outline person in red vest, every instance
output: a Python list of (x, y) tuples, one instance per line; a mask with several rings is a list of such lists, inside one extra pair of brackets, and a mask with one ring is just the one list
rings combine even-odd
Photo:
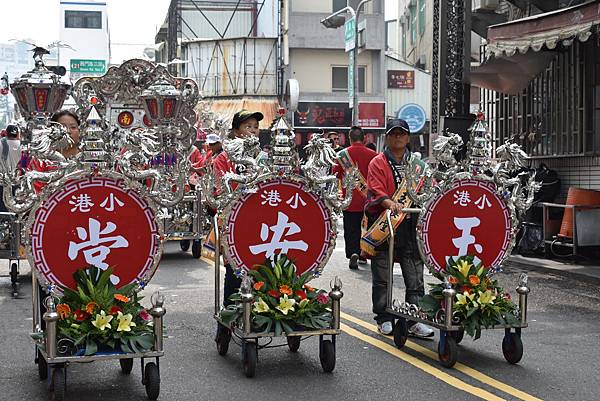
[[(387, 300), (387, 288), (389, 284), (389, 270), (388, 251), (389, 232), (384, 228), (387, 210), (391, 210), (395, 232), (394, 257), (399, 260), (406, 289), (405, 302), (416, 305), (424, 295), (424, 281), (423, 277), (424, 265), (419, 253), (416, 236), (416, 216), (412, 216), (408, 213), (402, 213), (402, 209), (411, 206), (411, 201), (406, 192), (406, 170), (410, 168), (415, 171), (420, 161), (415, 158), (409, 148), (410, 130), (406, 121), (399, 119), (393, 119), (387, 122), (386, 139), (386, 148), (383, 153), (377, 155), (369, 164), (367, 180), (368, 192), (365, 212), (368, 219), (368, 228), (362, 239), (362, 248), (371, 254), (372, 285), (372, 304), (379, 331), (383, 334), (392, 334), (393, 328), (394, 316), (386, 312)], [(434, 332), (431, 328), (421, 323), (407, 322), (409, 335), (423, 338), (433, 336)]]
[(349, 259), (349, 269), (358, 269), (358, 263), (365, 264), (367, 260), (360, 256), (360, 244), (362, 223), (367, 193), (367, 176), (369, 163), (378, 154), (372, 150), (367, 148), (364, 143), (364, 134), (362, 128), (354, 125), (350, 130), (349, 135), (351, 145), (343, 149), (338, 152), (338, 163), (333, 170), (341, 180), (345, 171), (353, 167), (357, 169), (358, 175), (356, 185), (353, 191), (351, 204), (343, 211), (343, 221), (346, 259)]

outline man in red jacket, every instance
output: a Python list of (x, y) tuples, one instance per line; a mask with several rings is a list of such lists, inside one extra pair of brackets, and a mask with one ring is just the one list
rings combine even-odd
[[(393, 331), (394, 316), (386, 313), (387, 299), (387, 288), (389, 284), (389, 270), (388, 251), (389, 231), (385, 223), (387, 210), (391, 210), (395, 233), (394, 258), (400, 262), (406, 290), (405, 302), (416, 305), (424, 294), (423, 262), (419, 254), (416, 238), (416, 216), (402, 213), (402, 209), (411, 206), (411, 201), (407, 194), (406, 187), (413, 184), (406, 182), (406, 172), (408, 168), (419, 176), (425, 164), (413, 155), (408, 146), (410, 139), (410, 130), (406, 121), (399, 119), (388, 120), (386, 135), (386, 149), (369, 163), (367, 182), (368, 187), (367, 204), (365, 210), (368, 220), (368, 229), (362, 239), (362, 246), (371, 256), (373, 310), (380, 332), (387, 335)], [(408, 322), (408, 334), (418, 337), (430, 337), (434, 335), (432, 328), (420, 323)]]
[(367, 260), (360, 258), (360, 248), (361, 230), (367, 193), (367, 183), (366, 178), (370, 161), (378, 154), (364, 145), (364, 134), (362, 128), (354, 125), (350, 130), (349, 134), (351, 145), (348, 147), (338, 152), (338, 163), (333, 171), (341, 178), (347, 170), (353, 167), (358, 170), (358, 177), (350, 205), (343, 212), (343, 220), (345, 247), (346, 258), (349, 259), (349, 269), (358, 269), (358, 263), (365, 264)]

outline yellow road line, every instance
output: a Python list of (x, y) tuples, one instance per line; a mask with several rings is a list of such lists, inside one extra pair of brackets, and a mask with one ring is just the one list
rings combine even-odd
[[(479, 381), (490, 386), (520, 399), (527, 401), (542, 401), (542, 400), (497, 380), (478, 371), (461, 363), (457, 362), (453, 368), (458, 371)], [(364, 321), (353, 316), (342, 312), (341, 317), (366, 329), (380, 335), (375, 325)], [(438, 354), (426, 348), (411, 341), (407, 341), (405, 346), (430, 358), (438, 361)]]
[(469, 384), (413, 356), (402, 351), (388, 343), (377, 339), (363, 333), (344, 324), (341, 324), (341, 329), (348, 334), (372, 345), (392, 355), (397, 357), (442, 381), (458, 389), (469, 393), (485, 400), (489, 400), (500, 401), (504, 399), (493, 394), (485, 390)]

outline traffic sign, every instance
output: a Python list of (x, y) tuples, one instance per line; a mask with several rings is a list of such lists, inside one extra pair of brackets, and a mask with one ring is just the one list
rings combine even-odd
[(496, 269), (504, 259), (513, 235), (511, 213), (506, 204), (496, 193), (496, 187), (494, 183), (476, 179), (464, 179), (453, 182), (452, 186), (439, 195), (435, 199), (427, 208), (425, 213), (420, 217), (417, 229), (423, 257), (429, 267), (439, 271), (443, 270), (449, 257), (456, 259), (461, 256), (471, 255), (480, 259), (485, 267)]
[(272, 178), (259, 184), (256, 191), (248, 192), (232, 204), (226, 215), (224, 225), (225, 257), (237, 269), (249, 269), (258, 264), (263, 264), (266, 260), (280, 254), (284, 254), (295, 263), (298, 275), (308, 271), (317, 271), (327, 260), (334, 244), (332, 240), (335, 236), (331, 214), (321, 198), (308, 190), (303, 182), (285, 178)]
[(355, 16), (345, 21), (344, 25), (345, 29), (345, 51), (348, 52), (354, 49), (355, 47), (356, 22)]
[(397, 118), (405, 120), (408, 124), (410, 129), (411, 134), (419, 133), (424, 127), (427, 119), (425, 110), (419, 105), (415, 103), (408, 103), (399, 109), (397, 113)]
[(80, 73), (103, 74), (106, 72), (106, 60), (97, 60), (75, 59), (70, 59), (70, 69), (71, 73)]

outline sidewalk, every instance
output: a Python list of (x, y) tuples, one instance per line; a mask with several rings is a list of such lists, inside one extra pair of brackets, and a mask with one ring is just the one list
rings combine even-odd
[(508, 259), (506, 264), (525, 269), (542, 270), (558, 274), (573, 275), (579, 276), (578, 278), (583, 279), (590, 278), (600, 283), (600, 261), (596, 262), (596, 264), (577, 264), (549, 259), (530, 257), (526, 257), (519, 255), (511, 255)]

